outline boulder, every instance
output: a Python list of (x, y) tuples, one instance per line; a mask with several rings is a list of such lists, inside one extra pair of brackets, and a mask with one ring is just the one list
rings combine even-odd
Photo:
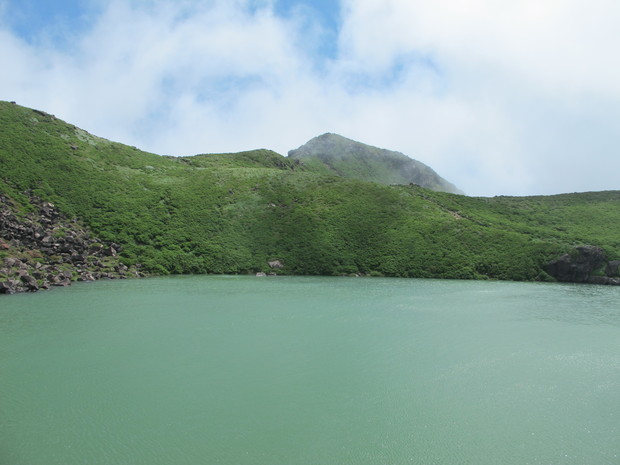
[(599, 247), (588, 245), (576, 247), (571, 253), (565, 254), (557, 259), (550, 262), (544, 267), (547, 273), (559, 281), (564, 282), (588, 282), (592, 272), (602, 267), (605, 263), (606, 259), (605, 252)]
[(41, 205), (41, 210), (47, 213), (52, 212), (55, 207), (55, 205), (53, 203), (49, 202), (43, 202)]
[(110, 246), (111, 247), (108, 247), (103, 250), (103, 254), (106, 256), (112, 257), (116, 257), (117, 253), (116, 249), (114, 247)]
[(85, 254), (76, 254), (71, 256), (70, 261), (74, 264), (79, 264), (86, 263), (87, 259), (88, 256)]
[(16, 291), (15, 287), (8, 281), (3, 281), (5, 282), (0, 282), (0, 294), (14, 294)]
[(615, 260), (609, 262), (606, 268), (606, 275), (610, 277), (620, 277), (620, 260)]
[(38, 280), (43, 279), (46, 277), (44, 273), (40, 271), (37, 270), (37, 271), (32, 272), (32, 276)]
[(95, 281), (95, 277), (89, 272), (82, 272), (79, 278), (77, 279), (80, 281)]
[(275, 269), (280, 269), (284, 268), (284, 264), (279, 260), (274, 260), (272, 261), (268, 261), (268, 264), (270, 268)]
[(41, 242), (45, 245), (50, 245), (54, 243), (54, 239), (52, 236), (48, 235), (47, 235), (41, 239)]
[(32, 276), (28, 275), (30, 274), (24, 274), (26, 275), (21, 275), (20, 279), (21, 279), (30, 291), (35, 291), (39, 290), (39, 285), (37, 279)]

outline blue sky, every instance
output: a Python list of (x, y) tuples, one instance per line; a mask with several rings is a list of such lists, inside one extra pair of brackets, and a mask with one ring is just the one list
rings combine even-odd
[(316, 0), (46, 0), (0, 0), (0, 60), (6, 64), (0, 76), (0, 98), (50, 112), (95, 134), (160, 154), (185, 155), (266, 147), (284, 154), (323, 132), (334, 132), (376, 146), (396, 150), (424, 162), (471, 195), (523, 195), (595, 190), (620, 189), (620, 63), (616, 56), (620, 46), (620, 3), (615, 0), (523, 0), (517, 3), (494, 0)]
[[(18, 36), (32, 43), (39, 41), (42, 36), (53, 41), (59, 46), (66, 46), (69, 39), (86, 31), (96, 20), (97, 16), (105, 7), (105, 2), (86, 0), (9, 0), (5, 3), (9, 13), (6, 17), (6, 25)], [(290, 18), (300, 13), (306, 14), (312, 21), (320, 25), (324, 29), (319, 50), (321, 56), (332, 57), (336, 54), (335, 44), (338, 30), (340, 26), (340, 10), (338, 1), (328, 0), (277, 0), (272, 3), (273, 13), (284, 18)], [(260, 8), (265, 2), (254, 2), (253, 8)]]

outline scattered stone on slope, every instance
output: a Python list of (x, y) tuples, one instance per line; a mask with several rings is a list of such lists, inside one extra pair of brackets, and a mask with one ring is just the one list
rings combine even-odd
[(121, 263), (118, 254), (122, 249), (118, 244), (101, 242), (76, 221), (61, 214), (52, 203), (43, 201), (34, 196), (29, 196), (30, 202), (37, 212), (20, 215), (14, 203), (7, 197), (0, 194), (0, 265), (0, 294), (12, 294), (18, 292), (32, 292), (57, 286), (68, 286), (73, 281), (93, 281), (99, 279), (112, 279), (123, 278), (129, 275), (137, 277), (142, 275), (135, 267), (130, 269)]

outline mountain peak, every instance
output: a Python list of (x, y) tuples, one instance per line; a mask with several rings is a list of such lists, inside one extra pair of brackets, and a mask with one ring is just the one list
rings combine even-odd
[(339, 176), (384, 184), (408, 184), (413, 183), (432, 190), (463, 194), (458, 188), (444, 179), (428, 166), (400, 152), (392, 151), (372, 146), (332, 133), (326, 133), (312, 139), (305, 144), (294, 150), (288, 152), (288, 157), (299, 159), (318, 165), (323, 169)]

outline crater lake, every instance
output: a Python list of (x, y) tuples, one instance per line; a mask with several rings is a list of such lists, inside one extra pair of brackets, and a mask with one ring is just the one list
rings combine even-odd
[(620, 463), (620, 288), (591, 285), (369, 278), (210, 276), (178, 276), (135, 280), (86, 283), (41, 293), (0, 296), (0, 465), (178, 465), (189, 464), (272, 465), (454, 464), (497, 465), (552, 464), (607, 465)]

